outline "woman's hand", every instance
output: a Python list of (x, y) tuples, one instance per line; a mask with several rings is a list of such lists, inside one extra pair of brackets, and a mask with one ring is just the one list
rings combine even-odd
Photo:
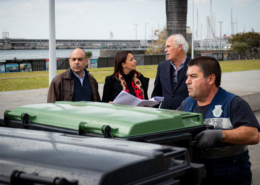
[(111, 101), (109, 101), (110, 104), (115, 104)]

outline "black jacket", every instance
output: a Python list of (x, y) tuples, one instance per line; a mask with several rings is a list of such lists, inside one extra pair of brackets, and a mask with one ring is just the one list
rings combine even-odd
[(171, 66), (171, 61), (167, 60), (162, 62), (158, 65), (156, 78), (154, 84), (154, 88), (152, 93), (152, 97), (157, 96), (162, 96), (164, 97), (164, 101), (162, 103), (161, 108), (166, 109), (171, 109), (176, 110), (180, 105), (183, 100), (188, 97), (188, 92), (186, 83), (185, 83), (187, 79), (186, 74), (188, 69), (187, 65), (191, 59), (189, 58), (191, 57), (187, 56), (183, 67), (178, 73), (178, 78), (177, 83), (173, 89), (173, 73), (174, 73), (172, 65)]
[[(111, 75), (106, 77), (103, 91), (102, 102), (106, 102), (113, 101), (117, 96), (123, 89), (119, 80), (118, 80), (113, 76)], [(139, 77), (143, 87), (144, 93), (144, 99), (148, 99), (148, 95), (147, 94), (149, 82), (149, 78), (147, 78), (142, 75)]]

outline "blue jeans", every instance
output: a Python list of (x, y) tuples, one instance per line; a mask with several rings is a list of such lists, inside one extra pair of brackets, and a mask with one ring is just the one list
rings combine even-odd
[(206, 170), (206, 178), (202, 182), (203, 185), (216, 185), (214, 184), (223, 185), (250, 185), (252, 180), (252, 175), (250, 167), (251, 167), (251, 164), (249, 160), (248, 149), (247, 151), (242, 153), (237, 156), (233, 157), (229, 157), (214, 159), (202, 159), (203, 164), (204, 163)]

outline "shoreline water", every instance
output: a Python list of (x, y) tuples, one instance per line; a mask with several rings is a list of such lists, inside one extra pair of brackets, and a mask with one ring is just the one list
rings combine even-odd
[[(37, 50), (34, 49), (30, 50), (0, 50), (0, 62), (5, 62), (2, 60), (12, 60), (15, 58), (17, 59), (15, 60), (26, 59), (45, 59), (49, 58), (49, 50)], [(74, 49), (57, 49), (56, 52), (56, 58), (69, 58), (70, 54), (73, 50)], [(82, 49), (85, 51), (91, 51), (92, 53), (92, 58), (98, 58), (100, 55), (100, 49)]]
[[(16, 49), (14, 50), (0, 50), (0, 62), (4, 62), (4, 60), (11, 60), (16, 59), (16, 60), (35, 59), (45, 59), (49, 58), (49, 50), (47, 49), (32, 49), (20, 50)], [(115, 51), (126, 50), (136, 51), (141, 50), (147, 50), (143, 48), (125, 48), (111, 49), (107, 48), (105, 49), (82, 49), (85, 51), (91, 51), (92, 53), (92, 58), (96, 59), (102, 55), (101, 52), (101, 50), (106, 50), (110, 51), (115, 50)], [(56, 58), (69, 58), (70, 54), (74, 49), (56, 49)], [(104, 53), (103, 52), (103, 56), (111, 56), (109, 55), (104, 55)]]

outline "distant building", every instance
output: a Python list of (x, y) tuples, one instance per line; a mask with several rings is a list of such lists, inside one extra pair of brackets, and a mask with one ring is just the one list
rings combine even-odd
[[(76, 48), (89, 49), (101, 49), (126, 48), (138, 48), (145, 44), (143, 42), (142, 45), (140, 40), (87, 40), (65, 40), (57, 39), (56, 42), (56, 48), (59, 49), (72, 49)], [(47, 39), (18, 39), (7, 38), (3, 39), (0, 39), (0, 49), (48, 49), (49, 45), (49, 40)]]
[[(198, 50), (208, 50), (221, 49), (219, 48), (224, 49), (230, 49), (231, 45), (232, 44), (228, 43), (228, 40), (233, 37), (231, 36), (223, 36), (221, 40), (219, 37), (215, 37), (213, 40), (213, 38), (211, 39), (195, 40), (194, 41), (194, 48)], [(220, 45), (221, 42), (221, 47)]]
[(186, 28), (186, 32), (187, 34), (191, 33), (191, 29), (188, 25)]

